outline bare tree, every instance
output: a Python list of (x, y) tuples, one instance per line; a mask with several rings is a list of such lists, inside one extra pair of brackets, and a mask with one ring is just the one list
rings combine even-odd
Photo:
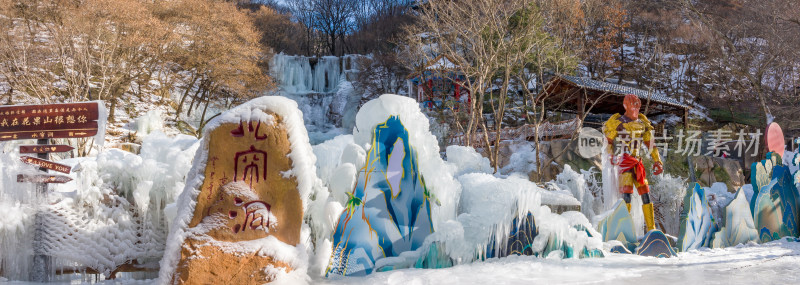
[[(575, 68), (577, 61), (573, 55), (565, 50), (561, 41), (549, 33), (545, 20), (538, 5), (534, 1), (474, 0), (467, 5), (460, 1), (432, 1), (424, 5), (418, 20), (419, 25), (409, 29), (406, 38), (417, 58), (422, 58), (429, 61), (441, 54), (455, 61), (451, 69), (467, 77), (463, 85), (469, 92), (471, 98), (470, 114), (463, 130), (467, 145), (475, 144), (474, 139), (479, 139), (486, 148), (487, 155), (496, 171), (498, 166), (499, 148), (509, 94), (530, 93), (529, 82), (540, 82), (533, 78), (543, 78), (544, 73), (561, 73)], [(490, 107), (492, 122), (488, 125), (484, 115), (484, 106)], [(479, 127), (481, 138), (473, 137)], [(411, 66), (420, 66), (417, 62), (407, 62)], [(496, 134), (493, 138), (489, 137), (490, 132)]]
[[(719, 44), (709, 45), (710, 65), (720, 66), (707, 75), (709, 81), (726, 87), (732, 92), (724, 93), (734, 101), (738, 101), (756, 99), (767, 121), (774, 117), (770, 105), (778, 105), (794, 94), (797, 81), (796, 73), (798, 54), (796, 50), (797, 37), (789, 36), (798, 34), (800, 26), (794, 24), (790, 15), (800, 12), (796, 6), (785, 2), (782, 6), (773, 1), (743, 1), (742, 5), (735, 4), (730, 1), (682, 1), (680, 3), (698, 30), (707, 31), (711, 40)], [(749, 21), (740, 21), (746, 17)]]
[(303, 26), (305, 33), (304, 46), (305, 54), (309, 56), (316, 52), (314, 48), (315, 44), (314, 45), (315, 27), (313, 13), (313, 6), (314, 0), (287, 0), (286, 2), (294, 20)]
[(344, 38), (344, 36), (354, 28), (353, 17), (356, 11), (356, 5), (357, 1), (351, 0), (314, 0), (312, 3), (313, 19), (314, 26), (325, 34), (327, 41), (326, 43), (329, 49), (329, 53), (333, 55), (339, 54), (336, 45), (339, 40)]
[(194, 91), (189, 109), (193, 110), (205, 103), (204, 112), (210, 102), (230, 102), (250, 97), (270, 86), (270, 80), (265, 76), (263, 60), (269, 57), (262, 52), (258, 43), (259, 37), (246, 13), (237, 9), (235, 4), (221, 1), (187, 0), (162, 2), (97, 0), (80, 1), (56, 0), (16, 1), (3, 0), (0, 4), (0, 26), (0, 73), (13, 89), (34, 99), (26, 102), (72, 102), (90, 100), (105, 100), (110, 106), (109, 120), (113, 122), (120, 105), (131, 98), (151, 91), (151, 79), (158, 77), (162, 98), (167, 96), (172, 85), (183, 80), (185, 91), (176, 109), (179, 114), (187, 97)]

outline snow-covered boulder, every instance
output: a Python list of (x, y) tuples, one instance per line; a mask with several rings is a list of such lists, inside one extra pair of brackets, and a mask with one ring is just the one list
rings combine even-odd
[(295, 102), (281, 97), (262, 97), (250, 101), (215, 118), (205, 129), (201, 148), (197, 151), (186, 185), (177, 202), (177, 215), (173, 221), (158, 280), (163, 284), (176, 282), (225, 284), (238, 283), (261, 283), (278, 280), (294, 283), (308, 281), (307, 270), (309, 231), (303, 220), (312, 189), (317, 181), (314, 165), (315, 157), (311, 149), (301, 115)]

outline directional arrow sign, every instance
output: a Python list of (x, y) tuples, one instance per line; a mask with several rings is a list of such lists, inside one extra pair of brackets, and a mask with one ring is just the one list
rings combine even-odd
[(73, 179), (69, 177), (60, 175), (43, 175), (45, 174), (37, 175), (33, 175), (17, 174), (17, 182), (46, 183), (66, 183), (72, 181)]
[(20, 153), (41, 153), (62, 152), (67, 152), (72, 150), (75, 148), (68, 145), (24, 145), (20, 147)]
[(98, 134), (98, 123), (102, 102), (94, 101), (92, 102), (39, 105), (22, 105), (0, 106), (0, 141), (10, 140), (89, 137)]
[(22, 156), (21, 159), (24, 163), (34, 165), (48, 169), (68, 174), (71, 170), (71, 167), (66, 165), (60, 164), (53, 162), (37, 158), (26, 156)]

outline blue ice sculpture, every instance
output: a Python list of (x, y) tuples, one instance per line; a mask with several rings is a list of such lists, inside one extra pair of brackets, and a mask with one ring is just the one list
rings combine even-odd
[(485, 258), (504, 257), (511, 255), (524, 255), (528, 256), (537, 255), (538, 253), (534, 252), (532, 246), (534, 240), (538, 234), (534, 217), (532, 213), (528, 212), (523, 218), (521, 223), (519, 217), (515, 217), (511, 222), (511, 227), (505, 247), (494, 239), (494, 235), (492, 235), (486, 249)]
[(680, 218), (680, 231), (678, 239), (678, 249), (682, 252), (692, 249), (711, 246), (713, 235), (717, 228), (704, 190), (699, 184), (695, 183), (694, 186), (688, 189), (684, 198), (683, 209)]
[(602, 220), (597, 230), (601, 233), (604, 242), (612, 240), (617, 240), (623, 243), (627, 247), (629, 247), (637, 242), (637, 238), (635, 233), (635, 229), (632, 217), (625, 206), (621, 198), (617, 203), (614, 210), (609, 216)]
[(715, 234), (713, 244), (713, 248), (720, 248), (733, 246), (759, 240), (759, 234), (756, 229), (752, 215), (744, 191), (740, 188), (735, 195), (734, 199), (730, 203), (725, 209), (726, 225)]
[[(413, 251), (421, 247), (426, 237), (435, 231), (431, 219), (431, 197), (419, 170), (416, 150), (410, 145), (408, 133), (398, 116), (390, 116), (387, 121), (376, 126), (373, 132), (373, 140), (364, 167), (359, 171), (357, 184), (349, 196), (345, 209), (338, 220), (333, 236), (333, 252), (325, 275), (363, 276), (373, 272), (375, 263), (381, 258), (396, 257), (407, 251)], [(433, 253), (438, 252), (434, 247)]]

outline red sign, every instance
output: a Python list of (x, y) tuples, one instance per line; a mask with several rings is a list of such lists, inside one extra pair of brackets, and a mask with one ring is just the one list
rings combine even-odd
[(17, 182), (46, 183), (66, 183), (72, 181), (72, 178), (66, 176), (58, 175), (44, 175), (46, 174), (38, 175), (33, 175), (17, 174)]
[(83, 103), (52, 104), (46, 105), (22, 105), (0, 106), (0, 141), (11, 140), (57, 138), (71, 138), (88, 137), (96, 135), (98, 130), (99, 106), (100, 102), (87, 102)]
[(20, 147), (20, 153), (40, 153), (61, 152), (67, 152), (73, 150), (74, 148), (68, 145), (25, 145)]
[(24, 163), (34, 165), (48, 169), (68, 174), (71, 170), (71, 167), (66, 165), (60, 164), (46, 160), (41, 159), (27, 156), (22, 156), (21, 159)]

